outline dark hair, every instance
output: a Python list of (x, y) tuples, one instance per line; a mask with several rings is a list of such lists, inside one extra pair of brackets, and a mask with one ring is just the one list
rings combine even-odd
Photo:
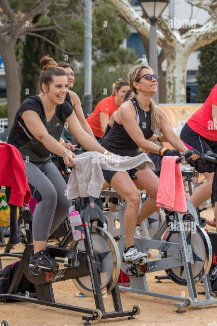
[(129, 86), (129, 84), (128, 80), (123, 78), (119, 78), (112, 86), (112, 93), (113, 97), (115, 95), (115, 91), (119, 91), (120, 90), (122, 86)]
[(124, 98), (124, 102), (128, 100), (132, 95), (133, 98), (134, 95), (131, 89), (127, 91)]
[(65, 72), (60, 66), (59, 68), (55, 60), (49, 56), (45, 56), (40, 60), (40, 64), (42, 65), (42, 71), (39, 80), (39, 86), (40, 92), (42, 89), (42, 84), (44, 84), (48, 86), (49, 88), (49, 84), (53, 81), (53, 76), (66, 76)]
[(73, 72), (74, 70), (74, 69), (72, 65), (64, 61), (60, 62), (58, 62), (58, 67), (64, 68), (68, 68), (68, 67), (72, 69)]

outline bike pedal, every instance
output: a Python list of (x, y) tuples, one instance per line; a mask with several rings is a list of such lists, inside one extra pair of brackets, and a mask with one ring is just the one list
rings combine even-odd
[(36, 266), (34, 267), (29, 267), (30, 271), (34, 276), (38, 276), (42, 273), (54, 273), (59, 269), (57, 268), (51, 268), (53, 269), (44, 268)]

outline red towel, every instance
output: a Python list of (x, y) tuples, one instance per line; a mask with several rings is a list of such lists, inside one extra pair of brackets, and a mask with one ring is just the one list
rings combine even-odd
[(185, 194), (181, 171), (180, 164), (176, 164), (177, 156), (165, 156), (162, 161), (162, 164), (158, 189), (157, 198), (157, 206), (165, 208), (169, 210), (178, 211), (181, 213), (185, 213), (187, 211), (187, 207)]
[(17, 206), (23, 206), (23, 205), (27, 206), (31, 197), (31, 194), (25, 172), (25, 165), (22, 157), (20, 153), (17, 148), (12, 145), (4, 143), (0, 143), (0, 185), (11, 187), (11, 191), (10, 195), (9, 204)]

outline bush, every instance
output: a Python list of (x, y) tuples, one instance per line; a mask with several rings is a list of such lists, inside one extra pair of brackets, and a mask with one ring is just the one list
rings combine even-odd
[(0, 118), (7, 118), (8, 117), (7, 106), (8, 105), (0, 105)]

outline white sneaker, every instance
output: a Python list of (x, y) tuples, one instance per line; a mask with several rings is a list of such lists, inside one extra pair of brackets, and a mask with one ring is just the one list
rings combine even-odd
[(147, 258), (147, 253), (143, 252), (141, 252), (134, 246), (135, 247), (131, 247), (127, 250), (128, 251), (123, 253), (123, 260), (126, 262), (133, 262), (141, 260), (144, 262), (146, 262)]

